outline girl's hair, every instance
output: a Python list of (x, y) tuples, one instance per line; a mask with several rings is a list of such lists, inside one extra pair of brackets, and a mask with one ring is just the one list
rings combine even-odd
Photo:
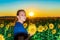
[(19, 14), (19, 12), (23, 12), (26, 13), (25, 10), (22, 9), (17, 11), (17, 17)]

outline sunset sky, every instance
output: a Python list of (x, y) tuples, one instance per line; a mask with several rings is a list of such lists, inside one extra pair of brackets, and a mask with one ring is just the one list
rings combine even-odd
[(16, 16), (16, 14), (17, 10), (22, 9), (26, 10), (26, 16), (29, 17), (29, 13), (32, 12), (34, 13), (33, 17), (60, 17), (60, 1), (56, 0), (0, 0), (0, 16)]

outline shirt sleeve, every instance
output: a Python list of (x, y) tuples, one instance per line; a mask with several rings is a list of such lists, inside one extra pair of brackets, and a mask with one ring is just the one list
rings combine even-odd
[(26, 30), (22, 24), (18, 23), (16, 23), (14, 27), (14, 35), (16, 35), (18, 33), (23, 33), (28, 34), (27, 30)]

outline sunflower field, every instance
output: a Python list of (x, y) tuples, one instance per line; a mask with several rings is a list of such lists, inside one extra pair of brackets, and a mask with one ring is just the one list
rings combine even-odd
[[(27, 19), (24, 23), (23, 25), (26, 30), (27, 30), (28, 34), (30, 34), (31, 35), (30, 40), (60, 40), (60, 17), (51, 17), (53, 18), (49, 17), (47, 18), (43, 17), (45, 18), (34, 18), (28, 19), (27, 17)], [(1, 17), (0, 20), (0, 40), (14, 40), (13, 30), (16, 20), (15, 19), (17, 18), (13, 17)]]

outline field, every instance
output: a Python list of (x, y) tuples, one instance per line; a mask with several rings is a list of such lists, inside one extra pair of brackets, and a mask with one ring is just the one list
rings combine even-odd
[[(37, 17), (35, 18), (27, 18), (27, 20), (23, 23), (25, 24), (23, 24), (25, 29), (27, 30), (28, 34), (29, 34), (33, 35), (30, 37), (30, 40), (60, 40), (60, 17)], [(5, 17), (0, 17), (0, 40), (13, 40), (14, 39), (13, 30), (16, 20), (17, 20), (16, 17), (12, 16), (8, 16), (10, 17), (7, 16)]]

